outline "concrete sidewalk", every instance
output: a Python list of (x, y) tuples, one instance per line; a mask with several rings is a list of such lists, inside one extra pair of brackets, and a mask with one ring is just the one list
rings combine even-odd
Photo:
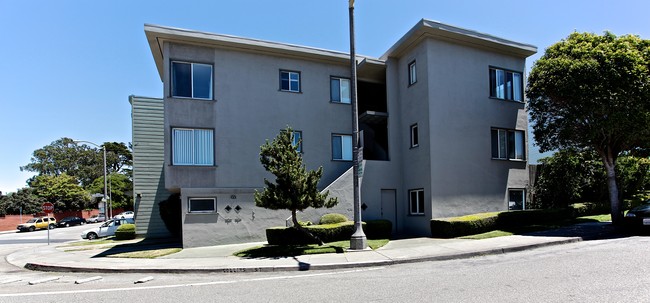
[(321, 270), (376, 266), (386, 266), (396, 264), (467, 258), (478, 256), (500, 254), (581, 241), (585, 239), (606, 238), (613, 234), (607, 223), (589, 223), (546, 232), (539, 232), (533, 235), (517, 235), (478, 240), (421, 238), (393, 240), (379, 250), (350, 251), (343, 253), (337, 253), (275, 258), (242, 258), (231, 256), (234, 252), (265, 243), (253, 243), (184, 249), (180, 252), (156, 259), (137, 259), (97, 257), (109, 248), (77, 250), (69, 246), (55, 246), (39, 247), (13, 253), (7, 257), (7, 261), (16, 266), (34, 270), (66, 272), (185, 273), (275, 272), (280, 271)]

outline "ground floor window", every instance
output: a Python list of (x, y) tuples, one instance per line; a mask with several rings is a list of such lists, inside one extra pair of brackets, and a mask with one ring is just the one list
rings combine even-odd
[(410, 190), (409, 193), (409, 202), (410, 206), (409, 213), (412, 215), (424, 215), (424, 208), (425, 204), (424, 199), (424, 190), (422, 189), (416, 189), (414, 190)]
[(525, 190), (523, 189), (509, 189), (508, 193), (509, 199), (509, 210), (524, 210), (525, 208)]
[(199, 213), (204, 212), (202, 213), (209, 212), (215, 212), (216, 210), (216, 198), (189, 198), (188, 203), (188, 209), (190, 213), (194, 213), (198, 212)]

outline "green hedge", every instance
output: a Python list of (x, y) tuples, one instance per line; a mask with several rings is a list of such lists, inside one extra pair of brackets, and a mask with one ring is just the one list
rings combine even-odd
[(487, 232), (494, 230), (511, 228), (534, 224), (543, 224), (548, 222), (559, 221), (573, 218), (590, 214), (592, 212), (599, 212), (598, 207), (589, 205), (576, 205), (570, 208), (562, 209), (530, 210), (500, 212), (482, 213), (458, 217), (434, 219), (430, 221), (430, 225), (432, 236), (438, 238), (450, 238), (476, 234)]
[(365, 234), (368, 239), (390, 239), (392, 232), (392, 225), (391, 221), (387, 220), (370, 220), (366, 221), (364, 226), (363, 224), (363, 229)]
[(436, 219), (430, 220), (430, 226), (433, 238), (450, 238), (481, 233), (496, 229), (499, 212), (491, 212), (489, 213), (482, 213), (458, 217)]
[[(266, 229), (266, 235), (268, 244), (273, 245), (294, 245), (317, 244), (315, 240), (293, 227), (274, 227)], [(319, 225), (304, 226), (304, 228), (308, 230), (324, 242), (332, 242), (346, 240), (350, 239), (354, 231), (354, 223), (351, 221), (347, 221), (342, 223)]]
[(115, 233), (115, 236), (116, 240), (126, 240), (135, 239), (136, 232), (135, 228), (135, 224), (130, 224), (126, 223), (128, 224), (123, 224), (118, 227)]

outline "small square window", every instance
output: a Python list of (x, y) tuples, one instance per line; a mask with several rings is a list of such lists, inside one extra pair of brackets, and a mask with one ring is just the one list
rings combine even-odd
[(188, 203), (188, 210), (190, 213), (195, 212), (215, 212), (216, 210), (216, 198), (189, 198)]
[(523, 102), (523, 90), (522, 73), (503, 70), (504, 69), (490, 68), (490, 97), (495, 98)]
[(331, 101), (337, 103), (342, 103), (349, 104), (351, 103), (350, 92), (350, 79), (332, 77), (330, 83), (331, 81)]
[(417, 124), (413, 124), (410, 128), (410, 144), (412, 148), (414, 147), (418, 147), (419, 145), (419, 141), (418, 126)]
[(408, 66), (409, 85), (412, 85), (416, 83), (417, 81), (417, 77), (416, 62), (414, 61), (412, 61)]
[(280, 91), (296, 92), (300, 92), (300, 73), (293, 71), (286, 71), (280, 70)]
[(508, 209), (511, 210), (524, 210), (525, 208), (525, 190), (523, 189), (511, 189), (508, 191), (509, 201)]
[(177, 62), (172, 60), (172, 80), (171, 82), (172, 96), (177, 97), (201, 99), (212, 99), (212, 65), (195, 63)]
[(353, 154), (352, 135), (332, 135), (332, 159), (335, 160), (352, 161), (353, 159), (352, 152)]
[(409, 213), (412, 215), (424, 215), (425, 213), (424, 209), (425, 207), (424, 194), (424, 190), (422, 189), (417, 189), (413, 190), (409, 190), (409, 203), (410, 204)]

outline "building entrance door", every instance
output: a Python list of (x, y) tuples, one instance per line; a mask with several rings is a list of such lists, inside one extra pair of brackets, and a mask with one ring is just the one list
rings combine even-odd
[(396, 197), (396, 189), (381, 189), (381, 218), (388, 220), (392, 222), (392, 233), (395, 234), (398, 229)]

